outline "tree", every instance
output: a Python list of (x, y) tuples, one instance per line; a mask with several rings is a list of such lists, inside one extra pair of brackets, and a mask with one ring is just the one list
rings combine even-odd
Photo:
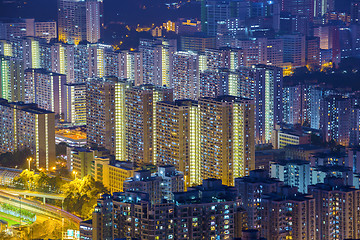
[(49, 180), (49, 184), (48, 182), (50, 189), (50, 191), (58, 193), (62, 192), (61, 191), (62, 185), (64, 184), (64, 180), (59, 176), (54, 176), (56, 177), (51, 177)]
[(103, 194), (108, 192), (107, 190), (101, 182), (97, 181), (92, 177), (88, 175), (81, 179), (76, 179), (68, 183), (63, 186), (63, 191), (66, 196), (64, 202), (64, 206), (67, 212), (71, 212), (78, 215), (84, 219), (90, 218), (93, 209), (96, 204), (98, 198)]
[(63, 142), (62, 142), (56, 145), (56, 156), (66, 155), (67, 151), (67, 144)]
[(14, 178), (13, 183), (15, 187), (19, 189), (34, 190), (42, 192), (53, 192), (60, 193), (61, 189), (62, 186), (64, 181), (58, 176), (51, 177), (43, 172), (36, 174), (32, 171), (26, 170), (21, 171), (23, 172), (19, 175), (20, 176)]
[(46, 174), (44, 172), (40, 172), (39, 174), (35, 176), (34, 180), (35, 184), (35, 187), (37, 191), (45, 192), (49, 192), (50, 190), (50, 177)]
[(0, 155), (0, 165), (4, 167), (15, 168), (27, 168), (27, 161), (26, 159), (32, 156), (30, 149), (26, 148), (27, 149), (18, 150), (13, 152), (9, 152), (1, 154)]
[(35, 183), (36, 178), (35, 177), (35, 173), (32, 171), (28, 171), (30, 170), (26, 169), (22, 171), (19, 176), (14, 178), (13, 183), (16, 188), (31, 190), (33, 189), (36, 184)]

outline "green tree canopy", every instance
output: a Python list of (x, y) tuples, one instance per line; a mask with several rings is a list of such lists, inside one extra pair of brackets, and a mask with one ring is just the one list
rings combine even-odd
[(30, 170), (26, 169), (22, 171), (19, 176), (14, 178), (13, 182), (16, 188), (31, 190), (33, 190), (36, 184), (35, 182), (37, 178), (35, 177), (35, 173), (32, 171), (28, 171)]
[(107, 193), (107, 190), (101, 182), (97, 181), (92, 177), (88, 175), (81, 179), (76, 179), (64, 185), (63, 186), (63, 191), (66, 196), (64, 203), (65, 210), (74, 213), (78, 215), (84, 219), (90, 218), (95, 205), (96, 205), (97, 200), (102, 194)]
[(34, 171), (30, 171), (26, 169), (27, 170), (23, 170), (19, 176), (14, 178), (13, 183), (16, 188), (21, 189), (44, 192), (54, 192), (59, 193), (61, 190), (61, 185), (62, 187), (64, 181), (60, 178), (62, 177), (56, 176), (52, 177), (43, 172), (38, 173), (37, 175)]
[(9, 152), (0, 154), (0, 166), (12, 168), (18, 167), (16, 168), (27, 168), (27, 158), (32, 156), (32, 154), (30, 150), (28, 149), (24, 149), (22, 150), (18, 150), (13, 152)]

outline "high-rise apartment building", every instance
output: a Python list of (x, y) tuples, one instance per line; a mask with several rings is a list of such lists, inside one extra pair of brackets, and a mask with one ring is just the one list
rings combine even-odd
[(315, 211), (316, 217), (315, 221), (316, 225), (316, 239), (327, 239), (331, 240), (340, 239), (356, 239), (360, 237), (360, 225), (359, 221), (360, 217), (359, 207), (360, 199), (360, 190), (349, 186), (344, 185), (344, 181), (340, 178), (327, 178), (324, 183), (320, 183), (313, 186), (309, 186), (309, 192), (314, 197), (316, 206), (315, 207)]
[(66, 73), (69, 72), (66, 68), (68, 64), (70, 66), (69, 67), (74, 64), (70, 62), (70, 59), (67, 59), (67, 55), (68, 51), (67, 52), (68, 47), (64, 44), (60, 43), (56, 43), (51, 45), (51, 69), (48, 69), (54, 72), (67, 75), (67, 81), (70, 82), (72, 81), (73, 77)]
[(261, 203), (262, 208), (261, 213), (261, 229), (260, 227), (261, 236), (269, 240), (284, 239), (323, 239), (321, 238), (316, 238), (316, 229), (315, 222), (317, 218), (315, 213), (316, 205), (316, 200), (309, 195), (305, 195), (297, 192), (297, 189), (286, 186), (279, 189), (277, 193), (273, 193), (265, 196)]
[(141, 192), (127, 191), (119, 193), (115, 193), (112, 197), (104, 194), (102, 199), (99, 199), (93, 215), (93, 239), (110, 239), (106, 237), (111, 235), (111, 239), (120, 238), (162, 239), (234, 239), (236, 235), (239, 220), (243, 213), (235, 188), (222, 185), (221, 180), (213, 179), (206, 179), (202, 185), (193, 188), (186, 192), (181, 192), (173, 193), (174, 201), (170, 202), (164, 201), (160, 203), (151, 203), (149, 196), (146, 192)]
[(66, 99), (63, 99), (63, 101), (66, 101), (66, 110), (65, 117), (66, 121), (74, 125), (86, 125), (86, 83), (67, 83), (69, 84), (65, 84), (66, 95)]
[[(210, 36), (216, 36), (217, 32), (217, 26), (219, 21), (224, 21), (231, 18), (236, 18), (239, 14), (239, 5), (241, 1), (237, 0), (233, 1), (209, 0), (202, 0), (202, 31), (206, 34)], [(240, 15), (241, 18), (245, 16)]]
[(189, 36), (181, 36), (180, 39), (181, 46), (180, 44), (181, 51), (192, 51), (198, 53), (204, 53), (206, 49), (212, 49), (216, 47), (216, 38), (213, 36), (208, 36), (200, 33), (196, 33), (196, 34)]
[[(48, 71), (67, 75), (67, 83), (85, 82), (86, 78), (93, 77), (113, 76), (121, 78), (127, 78), (134, 81), (137, 86), (143, 83), (143, 77), (142, 54), (138, 51), (126, 51), (116, 52), (110, 45), (102, 44), (80, 44), (76, 45), (60, 43), (50, 44), (46, 43), (43, 39), (31, 37), (25, 37), (23, 38), (14, 38), (10, 40), (1, 40), (0, 45), (0, 54), (9, 57), (19, 59), (22, 63), (24, 69), (33, 68), (43, 68)], [(171, 70), (165, 59), (164, 65), (167, 69), (167, 74)]]
[(159, 101), (172, 101), (172, 90), (165, 87), (157, 87), (153, 85), (142, 85), (134, 87), (132, 83), (125, 79), (121, 80), (111, 77), (90, 79), (87, 83), (86, 96), (86, 104), (87, 114), (86, 118), (87, 128), (87, 137), (89, 145), (95, 144), (110, 150), (112, 154), (115, 154), (117, 160), (133, 162), (139, 164), (156, 162), (154, 154), (156, 150), (156, 103)]
[(173, 62), (172, 69), (173, 67), (171, 82), (171, 86), (174, 91), (174, 99), (189, 99), (196, 100), (199, 96), (199, 59), (197, 54), (190, 52), (176, 52), (173, 56)]
[(172, 74), (173, 55), (177, 50), (177, 42), (173, 39), (170, 40), (166, 39), (159, 38), (155, 39), (140, 39), (139, 50), (142, 55), (143, 73), (143, 84), (152, 84), (162, 86), (170, 86)]
[(315, 67), (316, 68), (320, 66), (320, 38), (316, 37), (307, 37), (306, 40), (306, 64), (311, 67)]
[(121, 51), (118, 56), (119, 60), (119, 73), (118, 77), (122, 78), (126, 78), (130, 80), (135, 81), (134, 82), (136, 86), (141, 85), (144, 83), (143, 78), (143, 63), (142, 59), (143, 55), (140, 51)]
[(87, 44), (80, 44), (76, 45), (70, 45), (67, 50), (67, 59), (66, 57), (67, 65), (66, 70), (68, 75), (72, 76), (72, 79), (69, 79), (69, 82), (85, 82), (90, 76), (91, 75), (90, 70), (90, 52)]
[(349, 145), (354, 146), (356, 146), (360, 145), (360, 133), (359, 129), (360, 123), (360, 106), (356, 105), (354, 107), (353, 105), (351, 109), (350, 122), (350, 140)]
[[(276, 124), (280, 123), (282, 121), (282, 117), (283, 103), (282, 99), (283, 79), (283, 72), (282, 68), (277, 67), (273, 66), (261, 65), (256, 65), (251, 68), (248, 74), (250, 74), (249, 78), (254, 82), (254, 96), (249, 96), (255, 99), (256, 108), (255, 112), (256, 116), (255, 118), (256, 138), (256, 143), (266, 143), (271, 141), (272, 132)], [(241, 71), (245, 71), (245, 78), (248, 70), (246, 68)]]
[(17, 58), (23, 62), (24, 69), (33, 68), (41, 68), (42, 66), (40, 65), (41, 61), (40, 50), (40, 46), (46, 40), (42, 39), (33, 37), (25, 37), (23, 38), (14, 38), (6, 42), (10, 44), (11, 44), (12, 47), (10, 51), (8, 51), (9, 55), (7, 56), (11, 56)]
[(215, 49), (206, 49), (205, 51), (206, 63), (206, 69), (209, 70), (216, 70), (220, 68), (225, 68), (233, 71), (237, 69), (238, 67), (246, 65), (245, 64), (245, 55), (243, 49), (237, 48), (231, 48), (223, 47), (225, 48)]
[(26, 103), (36, 103), (39, 108), (54, 112), (62, 119), (65, 119), (65, 115), (67, 110), (66, 94), (66, 90), (65, 86), (66, 82), (66, 75), (64, 75), (46, 71), (45, 69), (26, 69), (25, 72), (24, 82), (25, 94), (25, 99), (24, 99)]
[(51, 21), (47, 22), (35, 22), (35, 32), (34, 36), (37, 37), (47, 39), (45, 40), (49, 43), (51, 39), (57, 39), (57, 23), (54, 21)]
[(314, 17), (323, 17), (326, 13), (331, 12), (335, 10), (335, 0), (314, 0)]
[(278, 180), (279, 179), (270, 178), (267, 171), (258, 169), (250, 172), (249, 176), (247, 176), (235, 179), (235, 186), (238, 192), (241, 197), (243, 202), (243, 206), (247, 213), (247, 224), (250, 229), (259, 229), (261, 226), (261, 203), (264, 198), (265, 194), (269, 194), (273, 192), (276, 192), (278, 188), (284, 184), (284, 183)]
[(94, 43), (100, 39), (101, 28), (102, 8), (102, 1), (98, 0), (58, 0), (58, 33), (60, 41), (65, 42), (76, 44), (84, 40)]
[(0, 97), (7, 100), (12, 102), (17, 101), (25, 101), (24, 77), (24, 71), (23, 62), (17, 58), (6, 56), (0, 55)]
[(360, 1), (356, 0), (355, 0), (351, 2), (350, 12), (351, 20), (353, 23), (357, 23), (360, 22)]
[(189, 188), (187, 192), (182, 192), (174, 193), (174, 207), (175, 236), (176, 239), (232, 239), (236, 238), (236, 232), (241, 230), (242, 227), (240, 223), (241, 219), (242, 209), (240, 205), (240, 201), (236, 196), (236, 190), (234, 187), (224, 186), (220, 179), (204, 179), (203, 184), (195, 187)]
[(221, 179), (225, 185), (234, 185), (234, 179), (240, 177), (248, 175), (250, 171), (255, 168), (254, 157), (254, 120), (255, 106), (253, 100), (238, 97), (228, 96), (223, 96), (214, 99), (208, 98), (203, 98), (199, 99), (200, 117), (200, 141), (201, 177), (202, 179), (213, 178)]
[(308, 21), (312, 21), (314, 17), (314, 2), (316, 2), (316, 0), (315, 1), (311, 0), (281, 0), (281, 9), (282, 11), (291, 13), (293, 15), (298, 15), (307, 17)]
[(6, 56), (10, 57), (8, 56), (13, 56), (13, 51), (11, 42), (7, 40), (0, 40), (0, 55)]
[(200, 97), (215, 97), (223, 95), (227, 95), (238, 96), (248, 98), (254, 98), (255, 84), (253, 79), (249, 77), (251, 69), (246, 67), (240, 67), (236, 70), (223, 69), (211, 70), (206, 70), (200, 73)]
[(319, 129), (320, 117), (320, 102), (323, 97), (325, 91), (317, 85), (298, 84), (298, 85), (285, 86), (283, 89), (283, 122), (290, 124), (308, 124), (314, 129)]
[(87, 137), (87, 144), (91, 145), (95, 145), (99, 147), (103, 147), (109, 150), (113, 154), (115, 151), (115, 87), (117, 79), (115, 78), (90, 78), (86, 83), (86, 115)]
[(0, 21), (0, 39), (6, 39), (8, 40), (14, 38), (19, 38), (29, 36), (34, 36), (35, 19), (10, 19), (6, 21)]
[[(118, 139), (119, 135), (123, 140), (121, 145), (119, 139), (119, 149), (117, 146), (117, 154), (124, 153), (127, 161), (130, 161), (138, 164), (145, 163), (156, 163), (156, 158), (154, 154), (156, 151), (156, 106), (158, 101), (172, 101), (173, 97), (172, 91), (170, 88), (151, 85), (139, 85), (141, 86), (127, 88), (122, 92), (122, 96), (118, 99), (121, 106), (117, 104), (117, 116), (119, 111), (122, 111), (122, 118), (119, 114), (118, 123), (123, 125), (125, 136), (121, 134), (121, 130), (117, 127), (119, 134), (116, 138)], [(120, 155), (118, 158), (121, 159)]]
[(155, 156), (157, 165), (173, 165), (180, 171), (184, 173), (185, 186), (187, 187), (201, 183), (200, 174), (200, 163), (199, 114), (198, 103), (191, 100), (178, 100), (174, 102), (158, 102), (156, 106), (156, 149)]
[(31, 150), (35, 161), (35, 164), (38, 169), (42, 168), (48, 170), (55, 166), (56, 159), (55, 152), (55, 118), (54, 113), (46, 110), (40, 109), (34, 104), (25, 104), (21, 102), (9, 102), (4, 99), (0, 99), (0, 137), (1, 141), (0, 148), (0, 152), (10, 152), (27, 148)]
[(320, 104), (321, 110), (320, 120), (322, 132), (323, 139), (328, 142), (333, 140), (339, 144), (345, 146), (349, 145), (350, 137), (350, 128), (351, 99), (347, 97), (343, 96), (335, 95), (331, 95), (322, 99)]
[(114, 235), (115, 231), (114, 224), (115, 219), (114, 218), (114, 207), (111, 195), (105, 194), (103, 194), (101, 199), (98, 200), (93, 213), (92, 216), (92, 222), (93, 226), (92, 233), (92, 239), (95, 240), (110, 240), (114, 239)]
[(291, 63), (293, 67), (302, 67), (306, 65), (306, 45), (305, 36), (304, 36), (300, 34), (296, 34), (292, 35), (282, 35), (281, 37), (283, 40), (284, 45), (283, 46), (283, 62), (286, 63)]
[(101, 27), (102, 9), (102, 0), (86, 0), (86, 40), (91, 43), (96, 43), (101, 37), (101, 31), (102, 25)]
[(81, 41), (86, 39), (86, 7), (84, 1), (74, 0), (58, 0), (58, 36), (60, 41), (67, 43), (77, 44)]
[(331, 58), (330, 58), (333, 62), (334, 63), (339, 63), (341, 59), (341, 51), (340, 34), (340, 27), (335, 25), (323, 25), (321, 26), (316, 27), (318, 28), (314, 28), (314, 36), (319, 37), (320, 39), (320, 49), (327, 49), (327, 50), (331, 49)]
[(54, 38), (57, 38), (57, 25), (55, 21), (39, 22), (35, 21), (35, 19), (24, 19), (18, 18), (20, 19), (12, 19), (0, 20), (0, 39), (4, 39), (9, 40), (13, 38), (32, 37), (37, 37), (46, 39), (47, 42)]
[(314, 129), (320, 129), (320, 125), (321, 121), (320, 122), (321, 112), (321, 106), (320, 108), (321, 99), (322, 99), (324, 95), (324, 91), (320, 88), (316, 87), (311, 87), (310, 92), (311, 99), (310, 100), (310, 114), (308, 114), (310, 117), (310, 127)]
[[(220, 70), (207, 70), (200, 72), (199, 97), (210, 97), (214, 98), (218, 96), (225, 95), (227, 94), (228, 84), (228, 76), (227, 72)], [(233, 95), (237, 96), (237, 94), (230, 94)]]
[(285, 55), (284, 48), (285, 44), (283, 39), (279, 38), (257, 38), (253, 39), (239, 39), (234, 43), (235, 47), (243, 49), (244, 59), (244, 65), (249, 67), (253, 65), (260, 64), (272, 65), (277, 66), (282, 66), (284, 59)]

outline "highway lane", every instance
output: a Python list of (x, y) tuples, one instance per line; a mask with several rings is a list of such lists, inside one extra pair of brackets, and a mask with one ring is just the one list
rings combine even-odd
[(22, 209), (24, 209), (28, 210), (37, 214), (40, 214), (50, 218), (54, 218), (55, 219), (60, 220), (64, 218), (69, 220), (78, 227), (82, 219), (78, 217), (59, 208), (46, 204), (42, 204), (38, 202), (26, 199), (22, 197), (20, 200), (19, 196), (14, 195), (0, 190), (0, 198), (2, 203), (8, 203), (15, 206), (20, 208), (20, 204)]
[(60, 200), (64, 200), (66, 196), (64, 194), (60, 194), (46, 193), (34, 191), (25, 190), (6, 188), (5, 188), (1, 190), (0, 191), (11, 194), (16, 195), (20, 195), (25, 196), (23, 195), (29, 196), (43, 198)]

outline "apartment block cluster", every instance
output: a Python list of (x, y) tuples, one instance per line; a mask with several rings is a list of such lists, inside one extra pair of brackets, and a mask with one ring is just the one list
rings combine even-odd
[[(50, 42), (57, 24), (39, 23), (32, 19), (2, 21), (0, 46), (1, 86), (0, 97), (8, 101), (4, 106), (36, 104), (38, 108), (54, 113), (56, 121), (47, 119), (44, 123), (48, 129), (54, 129), (57, 122), (66, 122), (74, 126), (87, 124), (87, 144), (107, 148), (119, 161), (174, 164), (187, 175), (188, 184), (200, 183), (204, 176), (212, 177), (216, 171), (226, 184), (232, 184), (235, 177), (246, 175), (253, 167), (254, 144), (277, 143), (282, 140), (281, 146), (298, 143), (297, 137), (273, 136), (282, 131), (273, 131), (283, 122), (290, 124), (307, 124), (314, 129), (321, 129), (324, 140), (329, 141), (333, 140), (343, 146), (359, 144), (358, 94), (339, 92), (314, 85), (283, 86), (283, 77), (291, 68), (315, 64), (322, 65), (323, 51), (332, 53), (324, 63), (331, 62), (335, 64), (343, 58), (358, 55), (358, 20), (357, 3), (352, 4), (352, 15), (343, 19), (339, 13), (334, 21), (333, 4), (320, 2), (316, 4), (292, 2), (204, 1), (203, 8), (202, 30), (206, 35), (190, 35), (181, 37), (179, 47), (176, 40), (160, 38), (140, 40), (138, 51), (114, 51), (112, 46), (98, 43), (103, 23), (102, 1), (78, 1), (64, 0), (59, 2), (58, 38), (63, 42)], [(43, 160), (40, 153), (37, 167), (49, 167), (54, 156), (52, 137), (45, 145), (45, 149), (34, 142), (7, 146), (7, 151), (29, 147), (35, 153), (46, 152), (47, 160)], [(26, 133), (38, 139), (40, 131), (18, 130), (14, 134), (17, 142), (27, 142), (21, 138)], [(188, 132), (181, 136), (173, 131), (177, 124)], [(349, 41), (340, 41), (341, 31), (349, 31)], [(314, 28), (299, 29), (310, 24), (296, 24), (302, 22), (304, 15)], [(217, 165), (214, 161), (235, 163), (225, 171), (222, 164)], [(174, 110), (178, 112), (179, 121), (168, 121)], [(349, 51), (336, 44), (348, 42)], [(16, 118), (16, 125), (22, 125), (23, 118)], [(1, 137), (7, 142), (9, 137), (5, 134)], [(168, 157), (175, 151), (179, 156)], [(5, 129), (12, 128), (4, 121)], [(290, 17), (282, 17), (287, 11)], [(281, 29), (282, 26), (295, 28)], [(213, 37), (216, 41), (207, 41)]]
[(161, 166), (153, 173), (149, 170), (135, 171), (134, 176), (124, 181), (124, 191), (109, 195), (105, 194), (97, 202), (91, 220), (83, 221), (80, 225), (80, 233), (81, 239), (173, 239), (260, 239), (266, 239), (270, 240), (283, 239), (357, 239), (360, 235), (359, 214), (360, 190), (345, 184), (344, 179), (329, 176), (325, 178), (323, 182), (310, 185), (305, 193), (299, 192), (297, 187), (288, 185), (278, 179), (270, 177), (265, 170), (253, 170), (248, 176), (235, 179), (235, 186), (222, 185), (222, 180), (212, 178), (204, 180), (201, 185), (191, 187), (184, 191), (184, 175), (172, 166)]
[[(139, 166), (146, 164), (165, 165), (174, 165), (180, 171), (184, 173), (187, 187), (201, 183), (202, 179), (213, 178), (218, 178), (228, 185), (234, 185), (234, 178), (248, 175), (249, 171), (254, 169), (255, 148), (254, 131), (254, 116), (255, 108), (253, 100), (245, 98), (230, 96), (220, 96), (216, 98), (201, 98), (197, 101), (193, 100), (179, 100), (173, 101), (173, 94), (171, 88), (148, 85), (133, 86), (129, 81), (114, 78), (96, 78), (87, 83), (87, 143), (90, 147), (107, 149), (114, 159), (133, 163)], [(75, 162), (86, 161), (90, 169), (94, 160), (98, 155), (94, 150), (86, 148), (80, 149), (69, 149), (68, 166), (80, 173), (84, 164), (75, 164)], [(83, 152), (90, 152), (88, 160), (82, 156)], [(84, 160), (76, 160), (80, 158)]]
[[(360, 116), (359, 93), (350, 91), (333, 89), (319, 84), (284, 83), (284, 76), (290, 75), (295, 68), (304, 67), (315, 70), (338, 65), (342, 59), (360, 56), (360, 2), (354, 1), (351, 5), (351, 14), (336, 12), (334, 0), (256, 0), (201, 0), (202, 14), (201, 21), (179, 19), (176, 23), (168, 22), (163, 28), (181, 35), (178, 39), (159, 38), (140, 39), (137, 50), (116, 50), (110, 45), (99, 43), (104, 25), (102, 0), (58, 0), (58, 22), (37, 22), (33, 19), (8, 19), (0, 21), (0, 154), (29, 148), (33, 153), (37, 168), (51, 169), (56, 164), (55, 147), (55, 128), (86, 126), (86, 145), (78, 147), (68, 147), (67, 168), (82, 177), (90, 175), (105, 185), (111, 192), (98, 200), (91, 221), (82, 222), (80, 229), (82, 239), (237, 239), (360, 239), (360, 149)], [(334, 145), (333, 149), (311, 145), (315, 139)], [(274, 149), (255, 152), (255, 145), (265, 149), (271, 144)]]

